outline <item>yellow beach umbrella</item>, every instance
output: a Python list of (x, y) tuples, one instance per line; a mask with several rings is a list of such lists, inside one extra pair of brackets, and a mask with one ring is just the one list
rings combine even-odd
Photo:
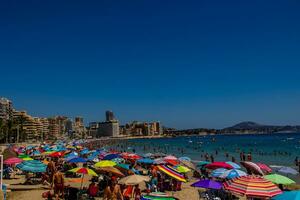
[(33, 160), (33, 159), (29, 157), (24, 157), (26, 158), (22, 158), (22, 160), (27, 161)]
[(103, 160), (105, 161), (101, 161), (95, 164), (96, 169), (97, 168), (106, 167), (112, 167), (117, 165), (117, 163), (109, 160)]
[(180, 166), (175, 167), (178, 172), (182, 173), (186, 173), (192, 171), (190, 169), (184, 166), (178, 165)]

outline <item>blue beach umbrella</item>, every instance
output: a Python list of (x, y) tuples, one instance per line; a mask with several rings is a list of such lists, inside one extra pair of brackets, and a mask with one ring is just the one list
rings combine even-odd
[(219, 177), (227, 171), (227, 169), (221, 168), (214, 170), (211, 172), (211, 176), (214, 177)]
[(143, 155), (144, 158), (148, 158), (153, 157), (154, 154), (150, 153), (147, 153)]
[(78, 153), (77, 152), (73, 152), (71, 153), (66, 155), (65, 158), (78, 157)]
[(227, 179), (231, 179), (243, 176), (247, 176), (247, 173), (243, 171), (235, 169), (231, 169), (233, 170), (226, 170), (223, 174), (218, 177), (220, 178)]
[(226, 163), (230, 165), (235, 169), (241, 169), (241, 167), (237, 164), (233, 162), (230, 161), (226, 162)]
[(149, 164), (153, 164), (154, 162), (155, 161), (149, 158), (145, 158), (137, 160), (138, 163)]
[(191, 162), (191, 158), (187, 157), (181, 157), (177, 159), (180, 161), (187, 161)]
[(281, 168), (277, 170), (277, 172), (285, 174), (289, 174), (296, 175), (300, 173), (296, 170), (290, 167), (281, 167)]
[(124, 162), (126, 161), (122, 158), (113, 158), (115, 159), (110, 160), (119, 164)]
[(35, 150), (32, 154), (32, 156), (37, 156), (41, 155), (41, 152), (39, 150)]
[(80, 157), (76, 157), (76, 158), (71, 159), (67, 162), (72, 163), (85, 163), (88, 161), (85, 159)]
[(90, 153), (89, 152), (89, 150), (87, 149), (83, 149), (80, 153), (82, 155)]
[(119, 167), (123, 169), (129, 170), (130, 169), (130, 165), (126, 164), (117, 164), (117, 167)]
[(46, 172), (46, 170), (47, 166), (41, 162), (37, 160), (32, 160), (28, 161), (25, 161), (15, 166), (19, 169), (26, 172), (30, 172), (34, 173), (41, 172)]
[(300, 200), (300, 191), (286, 191), (288, 192), (283, 192), (283, 193), (272, 198), (272, 200)]
[(111, 160), (116, 158), (120, 158), (121, 156), (118, 154), (110, 154), (106, 155), (103, 159), (104, 160)]

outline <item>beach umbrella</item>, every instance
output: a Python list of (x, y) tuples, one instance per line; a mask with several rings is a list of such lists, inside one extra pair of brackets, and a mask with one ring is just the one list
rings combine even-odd
[(39, 172), (46, 172), (46, 170), (47, 166), (41, 162), (37, 160), (32, 160), (28, 161), (25, 161), (21, 163), (16, 165), (17, 168), (23, 171), (28, 172), (36, 173)]
[(122, 158), (115, 158), (110, 161), (112, 161), (119, 164), (124, 162), (126, 161)]
[(220, 182), (215, 181), (211, 180), (201, 180), (197, 182), (192, 184), (191, 186), (194, 187), (196, 187), (208, 189), (216, 189), (218, 190), (222, 188), (222, 183)]
[(82, 188), (83, 178), (84, 180), (84, 175), (98, 176), (93, 170), (88, 168), (83, 167), (81, 168), (75, 168), (71, 170), (67, 171), (70, 172), (76, 173), (78, 174), (82, 174), (82, 176), (81, 187), (79, 188)]
[(197, 170), (196, 169), (195, 165), (191, 162), (189, 161), (183, 160), (179, 162), (181, 163), (181, 164), (193, 170)]
[(174, 156), (170, 155), (163, 158), (166, 160), (179, 160)]
[(237, 193), (241, 195), (245, 195), (248, 198), (254, 197), (255, 198), (270, 198), (282, 193), (282, 191), (273, 183), (261, 177), (255, 176), (243, 176), (228, 181), (223, 184), (224, 188), (234, 193)]
[(119, 184), (128, 185), (137, 185), (144, 182), (149, 182), (150, 180), (151, 179), (147, 176), (135, 175), (130, 175), (132, 176), (128, 176), (123, 178), (118, 181)]
[(215, 169), (222, 168), (229, 169), (233, 169), (233, 167), (225, 162), (213, 162), (213, 163), (206, 165), (205, 168), (214, 170)]
[(121, 156), (118, 154), (110, 154), (106, 155), (103, 159), (104, 160), (111, 160), (116, 158), (120, 158)]
[(187, 182), (184, 176), (179, 172), (175, 169), (170, 166), (166, 165), (159, 165), (158, 168), (160, 171), (173, 178), (179, 181), (183, 182)]
[(149, 158), (143, 158), (136, 161), (139, 163), (148, 164), (153, 164), (154, 162), (155, 161)]
[(66, 162), (73, 163), (85, 163), (88, 161), (86, 159), (79, 157), (75, 157), (77, 158), (74, 158), (70, 160), (69, 160)]
[(197, 163), (197, 167), (201, 167), (200, 168), (205, 166), (209, 164), (211, 164), (211, 162), (205, 161), (200, 161)]
[(112, 167), (118, 164), (115, 163), (115, 162), (107, 160), (103, 160), (105, 161), (101, 161), (95, 164), (96, 169), (97, 168), (104, 167)]
[(176, 200), (174, 199), (176, 198), (167, 196), (161, 195), (162, 196), (157, 195), (153, 195), (153, 193), (148, 194), (150, 195), (145, 195), (141, 197), (141, 200)]
[(124, 159), (137, 160), (142, 158), (142, 157), (136, 154), (130, 154), (126, 153), (128, 154), (124, 153), (126, 154), (122, 154), (122, 156)]
[(35, 150), (32, 154), (32, 156), (37, 156), (41, 155), (41, 152), (39, 150)]
[(162, 164), (166, 164), (167, 162), (162, 158), (158, 158), (154, 160), (154, 164), (158, 164), (158, 165)]
[(264, 176), (264, 178), (272, 182), (272, 183), (285, 185), (295, 184), (295, 181), (292, 180), (284, 176), (277, 174), (272, 174)]
[(104, 167), (100, 168), (97, 168), (96, 171), (100, 173), (106, 172), (107, 173), (111, 173), (119, 177), (124, 177), (125, 175), (118, 169), (114, 167)]
[(81, 155), (88, 154), (90, 152), (89, 149), (83, 149), (80, 153)]
[(145, 158), (149, 158), (154, 156), (155, 155), (151, 153), (147, 153), (142, 156)]
[(233, 170), (228, 170), (223, 173), (223, 174), (218, 177), (220, 178), (227, 179), (231, 179), (244, 176), (247, 176), (247, 173), (243, 171), (236, 169), (231, 169)]
[(22, 159), (25, 158), (30, 158), (30, 156), (29, 155), (21, 154), (17, 157)]
[(285, 191), (287, 192), (283, 192), (283, 193), (272, 198), (272, 200), (300, 200), (300, 191)]
[(29, 157), (22, 158), (23, 161), (28, 161), (33, 160), (33, 159)]
[(272, 173), (272, 169), (268, 166), (266, 164), (260, 163), (256, 163), (261, 169), (264, 173), (268, 174)]
[(181, 157), (177, 159), (180, 161), (187, 161), (191, 162), (191, 158), (187, 157)]
[(63, 157), (64, 155), (64, 153), (60, 152), (54, 152), (48, 155), (49, 156), (54, 158)]
[(9, 158), (4, 161), (4, 164), (11, 165), (13, 165), (18, 164), (23, 162), (23, 160), (19, 158), (13, 157), (14, 158)]
[(217, 169), (212, 171), (211, 174), (212, 177), (219, 177), (220, 176), (228, 170), (224, 168), (219, 168)]
[(241, 162), (242, 165), (246, 168), (248, 172), (253, 174), (258, 175), (264, 176), (264, 174), (260, 167), (256, 164), (255, 163), (246, 161), (247, 162)]
[(233, 167), (233, 169), (241, 169), (241, 167), (236, 163), (229, 161), (227, 162), (225, 162)]
[(72, 152), (70, 153), (66, 155), (65, 154), (65, 158), (73, 157), (77, 157), (80, 155), (76, 152)]
[(282, 167), (277, 170), (276, 171), (280, 173), (287, 174), (289, 174), (296, 175), (300, 173), (296, 170), (290, 167)]
[(128, 164), (118, 164), (114, 167), (125, 169), (128, 170), (130, 170), (130, 165)]
[(191, 171), (190, 169), (184, 166), (178, 165), (174, 167), (178, 172), (183, 173), (187, 173)]
[(181, 163), (177, 160), (170, 160), (164, 159), (164, 161), (167, 161), (165, 162), (173, 166), (179, 165)]

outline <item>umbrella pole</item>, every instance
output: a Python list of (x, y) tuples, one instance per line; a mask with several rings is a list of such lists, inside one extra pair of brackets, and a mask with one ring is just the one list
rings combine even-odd
[(83, 181), (84, 175), (83, 173), (82, 177), (81, 182), (80, 190), (82, 190)]

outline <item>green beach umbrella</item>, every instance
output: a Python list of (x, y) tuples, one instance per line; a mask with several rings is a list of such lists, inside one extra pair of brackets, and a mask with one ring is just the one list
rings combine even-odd
[(275, 184), (279, 184), (286, 185), (295, 184), (295, 181), (292, 180), (284, 176), (277, 174), (272, 174), (264, 176), (264, 178), (274, 183)]
[(175, 169), (181, 173), (186, 173), (192, 171), (190, 169), (184, 166), (178, 165), (179, 166), (175, 166)]

